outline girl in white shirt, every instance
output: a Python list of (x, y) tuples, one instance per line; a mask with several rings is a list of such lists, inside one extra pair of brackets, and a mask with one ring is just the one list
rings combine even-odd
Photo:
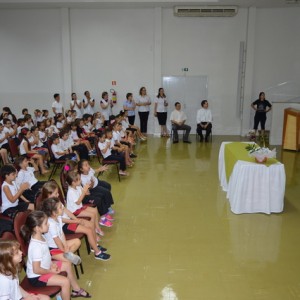
[[(101, 230), (98, 224), (95, 231), (95, 222), (91, 220), (87, 220), (83, 218), (77, 218), (67, 207), (62, 207), (64, 212), (62, 217), (62, 221), (64, 224), (62, 228), (64, 233), (67, 234), (82, 233), (86, 234), (91, 248), (91, 251), (95, 253), (95, 259), (100, 259), (104, 260), (103, 257), (105, 255), (99, 255), (100, 253), (108, 251), (96, 243), (101, 239), (96, 234), (103, 236), (105, 234)], [(41, 193), (42, 197), (42, 201), (48, 198), (59, 198), (60, 196), (59, 191), (59, 187), (55, 181), (49, 181), (44, 185)]]
[(142, 133), (145, 134), (147, 133), (147, 127), (149, 114), (150, 110), (151, 100), (149, 96), (147, 94), (146, 89), (145, 87), (141, 87), (139, 93), (139, 95), (136, 100), (136, 106), (138, 106), (138, 111), (140, 119), (140, 128)]
[[(38, 153), (38, 150), (31, 149), (31, 145), (29, 139), (30, 139), (32, 135), (31, 131), (27, 128), (23, 128), (21, 131), (21, 134), (20, 134), (22, 138), (19, 149), (20, 155), (23, 155), (33, 159), (36, 161), (39, 167), (41, 174), (43, 175), (49, 172), (49, 170), (46, 170), (44, 164), (44, 159), (42, 155)], [(47, 162), (46, 159), (45, 162)]]
[(0, 125), (0, 153), (2, 160), (4, 164), (9, 164), (8, 153), (8, 143), (7, 136), (8, 134), (3, 131), (4, 127), (4, 126), (1, 122)]
[[(1, 175), (4, 180), (1, 189), (2, 205), (1, 209), (3, 214), (11, 218), (13, 218), (17, 212), (21, 211), (30, 210), (34, 210), (34, 205), (27, 200), (24, 196), (22, 196), (23, 192), (29, 188), (29, 182), (23, 183), (18, 187), (15, 181), (17, 174), (17, 170), (11, 165), (4, 165), (1, 169)], [(22, 201), (19, 201), (19, 197)]]
[(34, 164), (35, 167), (29, 167), (29, 162), (27, 158), (28, 157), (21, 156), (16, 159), (15, 163), (20, 169), (16, 178), (16, 182), (18, 186), (20, 186), (24, 183), (29, 183), (29, 189), (25, 190), (22, 195), (28, 200), (32, 203), (34, 203), (36, 196), (46, 182), (47, 181), (38, 181), (33, 173), (38, 170), (37, 166)]
[[(28, 279), (32, 285), (37, 287), (50, 286), (57, 286), (61, 287), (61, 296), (63, 300), (70, 300), (70, 297), (82, 297), (89, 298), (92, 296), (79, 286), (72, 271), (71, 264), (69, 261), (52, 261), (50, 253), (44, 234), (48, 232), (49, 227), (48, 223), (48, 219), (45, 213), (41, 211), (34, 211), (28, 215), (28, 216), (25, 224), (21, 230), (25, 240), (30, 241), (28, 251), (27, 267), (26, 271)], [(67, 277), (58, 274), (62, 271), (67, 272)], [(72, 287), (72, 293), (70, 293), (70, 287)]]
[[(94, 223), (94, 232), (101, 232), (99, 225), (99, 218), (97, 208), (82, 204), (83, 198), (84, 200), (85, 195), (89, 193), (89, 189), (92, 185), (89, 183), (85, 184), (82, 188), (81, 184), (81, 180), (80, 176), (77, 172), (71, 171), (73, 172), (69, 172), (66, 178), (66, 181), (69, 186), (67, 194), (67, 208), (77, 217), (86, 217), (90, 218), (92, 223)], [(95, 259), (107, 260), (111, 257), (109, 254), (104, 253), (105, 249), (101, 247), (98, 249), (95, 243), (94, 243), (96, 247), (92, 248), (95, 252)], [(93, 240), (96, 241), (96, 236)]]
[(19, 285), (18, 272), (20, 268), (20, 264), (22, 261), (22, 253), (20, 249), (20, 245), (17, 241), (13, 240), (14, 241), (0, 241), (0, 287), (1, 285), (0, 293), (0, 299), (7, 300), (7, 299), (16, 300), (51, 300), (48, 296), (40, 294), (36, 295), (30, 293), (26, 291)]

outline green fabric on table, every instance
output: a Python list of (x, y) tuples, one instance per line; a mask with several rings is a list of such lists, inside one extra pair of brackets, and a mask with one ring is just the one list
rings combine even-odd
[[(224, 154), (225, 166), (227, 183), (233, 170), (235, 163), (239, 160), (255, 163), (256, 163), (255, 158), (249, 156), (248, 151), (244, 148), (246, 148), (248, 144), (247, 143), (237, 142), (233, 142), (225, 145)], [(274, 158), (268, 158), (266, 163), (262, 163), (268, 167), (273, 164), (278, 163), (278, 161)]]

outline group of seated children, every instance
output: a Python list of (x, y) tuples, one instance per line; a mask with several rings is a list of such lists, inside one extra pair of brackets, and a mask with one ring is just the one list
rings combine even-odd
[(51, 151), (55, 159), (64, 160), (69, 159), (77, 161), (81, 159), (89, 160), (90, 156), (97, 155), (96, 147), (99, 147), (105, 160), (116, 160), (120, 162), (120, 175), (127, 176), (126, 168), (134, 165), (133, 159), (137, 156), (132, 152), (137, 139), (146, 140), (146, 138), (137, 126), (129, 124), (127, 111), (121, 111), (119, 115), (110, 117), (109, 125), (104, 127), (104, 118), (99, 111), (93, 115), (86, 114), (80, 119), (76, 119), (76, 111), (71, 110), (67, 112), (66, 117), (60, 113), (56, 114), (54, 118), (49, 118), (48, 111), (43, 110), (43, 114), (39, 109), (34, 112), (35, 116), (34, 121), (26, 108), (22, 110), (23, 118), (18, 119), (11, 113), (10, 108), (3, 108), (2, 120), (0, 116), (0, 155), (4, 164), (10, 164), (8, 139), (13, 139), (19, 149), (19, 154), (28, 157), (36, 163), (41, 174), (45, 174), (49, 172), (50, 160), (49, 149), (48, 145), (51, 145)]
[[(72, 239), (66, 240), (65, 234), (84, 233), (87, 237), (91, 250), (94, 254), (95, 259), (105, 261), (110, 259), (110, 255), (105, 252), (108, 250), (98, 244), (104, 234), (99, 226), (112, 227), (114, 210), (111, 208), (114, 202), (111, 192), (111, 184), (96, 178), (95, 173), (107, 170), (107, 166), (103, 166), (94, 171), (90, 166), (88, 160), (82, 159), (78, 163), (72, 160), (67, 161), (62, 170), (67, 184), (67, 191), (66, 202), (60, 198), (60, 189), (57, 183), (53, 180), (46, 182), (38, 181), (34, 175), (35, 167), (29, 167), (28, 157), (22, 156), (16, 160), (17, 167), (21, 169), (18, 173), (14, 166), (9, 164), (3, 166), (0, 171), (3, 182), (1, 189), (3, 215), (12, 218), (20, 211), (32, 210), (21, 230), (25, 241), (29, 242), (26, 274), (31, 284), (36, 287), (47, 286), (61, 286), (61, 299), (66, 300), (75, 297), (91, 298), (90, 294), (79, 286), (72, 271), (71, 264), (80, 264), (81, 258), (73, 253), (79, 248), (81, 243), (79, 239)], [(45, 296), (30, 298), (29, 293), (18, 286), (17, 267), (20, 262), (20, 245), (16, 242), (0, 241), (0, 284), (4, 283), (6, 288), (0, 291), (0, 299), (3, 293), (12, 293), (7, 299), (49, 299)], [(9, 269), (5, 269), (7, 265), (3, 261), (4, 252), (10, 251), (10, 259), (13, 263)], [(61, 271), (67, 272), (67, 277), (60, 276)]]

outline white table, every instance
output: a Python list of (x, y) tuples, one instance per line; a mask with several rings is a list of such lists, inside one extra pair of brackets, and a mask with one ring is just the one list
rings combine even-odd
[(219, 153), (219, 179), (223, 190), (227, 192), (227, 197), (230, 203), (231, 211), (236, 214), (247, 213), (264, 213), (269, 214), (273, 212), (278, 213), (283, 211), (286, 178), (283, 164), (279, 162), (268, 167), (263, 164), (253, 163), (245, 161), (239, 160), (234, 165), (233, 170), (227, 183), (226, 174), (226, 166), (224, 154), (225, 146), (228, 142), (222, 142)]

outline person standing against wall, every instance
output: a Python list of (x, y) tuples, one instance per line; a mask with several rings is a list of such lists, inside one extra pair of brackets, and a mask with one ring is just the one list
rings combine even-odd
[(130, 125), (134, 125), (135, 119), (135, 112), (136, 104), (134, 100), (133, 99), (133, 94), (131, 93), (127, 93), (126, 95), (126, 99), (123, 104), (123, 108), (125, 112), (126, 110), (128, 114), (128, 121)]
[(77, 97), (76, 93), (72, 93), (71, 96), (70, 108), (71, 110), (75, 110), (76, 112), (76, 118), (80, 118), (82, 117), (82, 113), (81, 111), (82, 107), (82, 103), (81, 101), (77, 99)]
[(55, 115), (59, 114), (57, 113), (62, 113), (64, 116), (64, 110), (63, 106), (60, 101), (60, 94), (56, 93), (57, 94), (53, 94), (55, 95), (53, 96), (55, 100), (52, 104), (52, 110)]
[(254, 129), (256, 134), (257, 132), (257, 131), (259, 123), (260, 123), (261, 129), (261, 135), (264, 135), (265, 129), (265, 125), (267, 117), (266, 116), (267, 112), (268, 112), (271, 110), (272, 106), (269, 101), (265, 99), (265, 93), (260, 91), (259, 98), (251, 104), (251, 106), (256, 112), (255, 111), (254, 122)]
[(137, 98), (136, 105), (138, 106), (138, 110), (140, 119), (140, 128), (142, 133), (145, 134), (147, 133), (148, 118), (149, 116), (151, 101), (150, 97), (147, 94), (146, 89), (145, 87), (141, 87), (139, 92), (139, 96)]
[(104, 123), (104, 127), (107, 127), (109, 124), (109, 118), (112, 114), (112, 110), (113, 104), (112, 100), (109, 100), (109, 97), (108, 92), (104, 91), (102, 94), (102, 99), (100, 100), (100, 104), (102, 115), (103, 115), (105, 120)]
[(166, 126), (167, 114), (167, 110), (168, 104), (165, 93), (163, 88), (159, 88), (157, 98), (156, 96), (154, 107), (154, 116), (157, 117), (159, 124), (161, 127), (161, 137), (165, 137), (169, 136), (168, 131)]
[(84, 96), (86, 97), (82, 100), (83, 106), (83, 112), (84, 114), (88, 114), (93, 115), (94, 113), (94, 109), (95, 101), (92, 97), (91, 99), (90, 93), (89, 91), (85, 91)]

